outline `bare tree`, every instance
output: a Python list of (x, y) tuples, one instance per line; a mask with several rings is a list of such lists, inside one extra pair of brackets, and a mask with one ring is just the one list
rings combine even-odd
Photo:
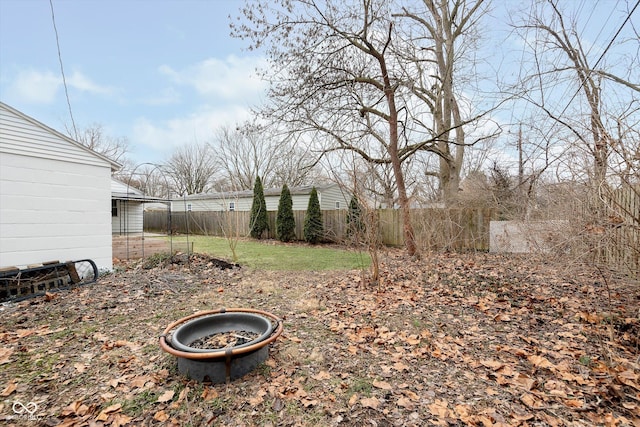
[(247, 19), (233, 26), (233, 35), (250, 40), (254, 49), (265, 47), (273, 69), (264, 76), (270, 81), (269, 102), (261, 111), (267, 118), (287, 124), (293, 133), (310, 135), (309, 140), (317, 142), (322, 155), (339, 152), (356, 154), (373, 165), (389, 165), (392, 171), (397, 202), (402, 214), (405, 246), (411, 255), (417, 253), (410, 213), (410, 200), (405, 163), (421, 152), (435, 153), (442, 158), (438, 175), (445, 195), (457, 193), (465, 145), (474, 144), (466, 139), (464, 127), (476, 122), (489, 112), (465, 113), (456, 96), (453, 76), (456, 62), (461, 59), (453, 48), (460, 45), (481, 15), (481, 0), (467, 7), (467, 1), (457, 0), (449, 8), (449, 1), (425, 1), (422, 8), (403, 7), (404, 2), (375, 0), (331, 1), (308, 1), (280, 0), (275, 2), (249, 4), (242, 10)]
[(157, 164), (143, 163), (134, 168), (129, 175), (121, 177), (121, 181), (141, 190), (145, 195), (160, 198), (169, 198), (172, 196), (173, 186), (168, 174), (165, 166)]
[[(410, 255), (416, 254), (416, 246), (409, 211), (409, 205), (401, 163), (397, 94), (401, 87), (392, 67), (391, 49), (395, 36), (391, 13), (386, 2), (364, 0), (359, 3), (278, 0), (273, 2), (248, 4), (242, 11), (249, 22), (233, 26), (233, 35), (251, 40), (253, 49), (265, 45), (273, 68), (281, 71), (265, 76), (270, 80), (269, 99), (271, 103), (262, 110), (267, 118), (287, 124), (293, 132), (310, 135), (311, 139), (326, 141), (323, 152), (348, 151), (356, 153), (370, 163), (388, 163), (392, 165), (403, 217), (405, 244)], [(385, 148), (385, 157), (379, 158), (367, 148), (378, 144)]]
[(65, 130), (68, 135), (75, 140), (90, 149), (118, 163), (125, 165), (128, 161), (126, 158), (129, 148), (129, 140), (125, 137), (113, 137), (106, 135), (101, 124), (94, 123), (89, 126), (76, 132), (65, 125)]
[(212, 144), (215, 148), (217, 160), (223, 172), (226, 190), (238, 190), (251, 189), (257, 176), (262, 177), (265, 188), (278, 188), (285, 184), (292, 186), (298, 186), (311, 183), (318, 175), (313, 168), (305, 166), (308, 161), (308, 148), (301, 148), (301, 144), (296, 144), (292, 134), (273, 134), (273, 129), (250, 123), (245, 123), (234, 128), (224, 126), (218, 130)]
[[(610, 184), (612, 174), (620, 178), (638, 170), (638, 164), (634, 157), (637, 151), (637, 143), (631, 129), (637, 126), (639, 118), (640, 66), (637, 51), (639, 44), (637, 39), (620, 40), (620, 43), (635, 43), (636, 56), (622, 58), (629, 64), (622, 67), (606, 67), (605, 55), (615, 43), (615, 36), (596, 61), (590, 57), (591, 49), (585, 47), (585, 41), (579, 37), (579, 23), (576, 18), (567, 19), (569, 13), (561, 9), (557, 1), (545, 0), (537, 4), (531, 14), (515, 25), (530, 49), (532, 67), (524, 82), (527, 101), (535, 105), (555, 123), (568, 132), (564, 138), (566, 142), (574, 140), (579, 143), (577, 147), (587, 151), (591, 159), (591, 166), (587, 173), (593, 189)], [(554, 93), (564, 93), (565, 97), (559, 101)], [(633, 11), (628, 11), (622, 29)], [(536, 33), (534, 39), (528, 36), (529, 31)], [(557, 85), (564, 83), (564, 87)]]
[(167, 162), (164, 168), (169, 176), (174, 188), (174, 191), (179, 195), (195, 194), (205, 192), (209, 187), (218, 169), (211, 148), (208, 144), (200, 143), (194, 143), (182, 147), (176, 150)]
[(427, 170), (427, 174), (438, 177), (442, 199), (448, 202), (455, 199), (459, 188), (464, 160), (465, 148), (484, 140), (494, 138), (499, 131), (498, 127), (487, 134), (478, 133), (471, 139), (467, 133), (469, 126), (477, 126), (480, 119), (494, 110), (496, 106), (491, 106), (484, 111), (474, 112), (474, 106), (461, 94), (465, 83), (478, 78), (478, 72), (469, 52), (475, 51), (479, 35), (477, 26), (487, 10), (483, 0), (423, 0), (415, 5), (402, 7), (401, 12), (394, 15), (409, 20), (404, 30), (406, 43), (402, 46), (400, 55), (405, 62), (407, 80), (405, 84), (421, 102), (420, 106), (427, 109), (431, 122), (423, 120), (424, 109), (408, 110), (418, 143), (411, 147), (437, 154), (439, 159), (438, 171)]

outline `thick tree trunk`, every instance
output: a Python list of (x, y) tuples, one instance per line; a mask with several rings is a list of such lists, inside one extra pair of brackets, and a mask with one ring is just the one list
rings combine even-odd
[(390, 80), (384, 56), (378, 57), (384, 83), (384, 90), (389, 110), (389, 117), (388, 121), (389, 127), (389, 146), (388, 151), (392, 165), (398, 193), (398, 200), (402, 214), (403, 222), (403, 230), (405, 246), (410, 256), (417, 256), (417, 250), (410, 212), (410, 203), (407, 195), (405, 182), (398, 150), (398, 116), (397, 107), (395, 101), (395, 93)]

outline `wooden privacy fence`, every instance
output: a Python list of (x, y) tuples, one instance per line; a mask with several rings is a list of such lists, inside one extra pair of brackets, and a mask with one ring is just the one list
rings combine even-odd
[[(460, 251), (471, 250), (489, 250), (489, 224), (493, 214), (492, 209), (462, 209), (412, 209), (412, 217), (416, 240), (420, 248), (438, 250), (443, 249)], [(172, 212), (170, 217), (163, 211), (145, 211), (144, 216), (144, 229), (148, 232), (159, 232), (186, 233), (216, 236), (249, 236), (250, 211), (217, 212)], [(376, 212), (379, 220), (379, 230), (382, 243), (391, 246), (400, 246), (404, 244), (403, 225), (400, 211), (393, 209), (381, 209)], [(328, 241), (339, 242), (345, 239), (347, 227), (347, 210), (329, 210), (322, 213), (325, 236)], [(294, 211), (296, 240), (304, 240), (303, 228), (306, 211)], [(269, 231), (265, 234), (265, 238), (275, 238), (276, 222), (276, 211), (268, 211)]]
[(605, 205), (604, 220), (601, 227), (596, 227), (595, 232), (600, 236), (596, 253), (599, 262), (615, 269), (629, 274), (633, 277), (640, 278), (640, 185), (625, 185), (620, 188), (609, 191), (603, 191), (599, 199)]

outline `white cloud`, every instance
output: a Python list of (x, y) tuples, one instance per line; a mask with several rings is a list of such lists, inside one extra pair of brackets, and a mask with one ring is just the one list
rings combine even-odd
[(93, 94), (110, 95), (114, 93), (114, 88), (106, 86), (101, 86), (92, 81), (86, 76), (80, 72), (74, 71), (71, 76), (67, 78), (67, 82), (69, 86), (84, 92), (88, 92)]
[(210, 142), (214, 135), (215, 130), (225, 125), (232, 126), (250, 117), (250, 113), (247, 108), (235, 105), (214, 108), (207, 106), (192, 114), (182, 117), (176, 117), (165, 122), (155, 122), (143, 117), (137, 119), (134, 124), (131, 139), (139, 147), (138, 151), (147, 153), (146, 158), (139, 158), (139, 162), (166, 160), (177, 147), (194, 143)]
[(233, 126), (250, 118), (249, 106), (258, 103), (263, 95), (266, 85), (256, 74), (255, 70), (265, 64), (262, 58), (229, 56), (224, 59), (211, 58), (176, 70), (167, 64), (158, 67), (159, 72), (173, 85), (142, 101), (145, 105), (160, 106), (175, 104), (187, 105), (194, 103), (193, 94), (186, 93), (185, 88), (193, 89), (199, 99), (195, 101), (196, 106), (190, 113), (175, 115), (171, 119), (162, 121), (145, 115), (136, 119), (129, 136), (136, 148), (134, 156), (137, 162), (160, 162), (168, 159), (177, 147), (198, 142), (208, 142), (213, 139), (215, 130), (223, 126)]
[[(40, 71), (32, 69), (20, 70), (8, 89), (11, 97), (20, 99), (26, 102), (36, 104), (51, 104), (55, 102), (57, 94), (63, 83), (62, 78), (59, 74), (48, 71)], [(84, 92), (88, 92), (93, 94), (108, 95), (113, 94), (114, 89), (110, 87), (98, 85), (81, 72), (74, 71), (67, 80), (68, 87)]]
[(159, 71), (167, 76), (176, 84), (191, 86), (201, 95), (205, 97), (229, 99), (245, 99), (262, 93), (266, 85), (255, 72), (256, 68), (264, 66), (264, 59), (253, 57), (240, 57), (231, 55), (223, 60), (212, 58), (208, 59), (180, 70), (176, 70), (167, 65), (159, 66)]
[(60, 85), (60, 78), (50, 72), (41, 72), (30, 69), (19, 72), (15, 79), (9, 87), (8, 91), (12, 98), (22, 99), (26, 102), (37, 104), (49, 104), (54, 102), (56, 94)]

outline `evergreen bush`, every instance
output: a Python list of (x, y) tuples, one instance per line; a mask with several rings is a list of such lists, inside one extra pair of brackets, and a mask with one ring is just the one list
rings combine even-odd
[(295, 239), (295, 220), (292, 207), (292, 199), (290, 191), (287, 185), (284, 183), (280, 196), (276, 220), (276, 237), (283, 242), (288, 242)]
[(250, 216), (250, 236), (257, 239), (260, 239), (265, 231), (269, 229), (266, 203), (262, 183), (260, 177), (258, 176), (255, 181), (253, 193), (253, 199)]
[(304, 238), (306, 242), (314, 244), (320, 242), (323, 238), (324, 231), (323, 228), (322, 213), (321, 211), (316, 188), (313, 186), (310, 196), (304, 224)]

